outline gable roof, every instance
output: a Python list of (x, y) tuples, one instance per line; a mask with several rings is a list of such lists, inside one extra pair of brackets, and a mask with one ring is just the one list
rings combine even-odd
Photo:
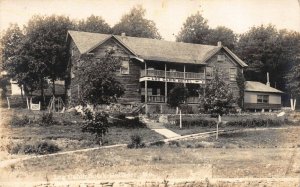
[(93, 33), (74, 31), (68, 31), (68, 35), (73, 39), (81, 54), (84, 54), (89, 52), (106, 41), (111, 38), (115, 39), (135, 55), (140, 58), (147, 60), (165, 61), (181, 63), (204, 64), (206, 60), (207, 60), (223, 48), (235, 59), (237, 63), (243, 67), (248, 66), (244, 62), (231, 52), (228, 48), (210, 45), (193, 44), (191, 43), (175, 42), (153, 39), (124, 36), (103, 34)]
[(268, 86), (267, 85), (260, 82), (252, 81), (246, 81), (245, 84), (245, 91), (257, 92), (261, 92), (278, 93), (283, 93), (283, 92), (279, 90), (272, 87)]

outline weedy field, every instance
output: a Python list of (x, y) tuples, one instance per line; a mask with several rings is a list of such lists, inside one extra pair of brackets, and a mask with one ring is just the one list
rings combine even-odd
[[(26, 181), (39, 180), (43, 181), (60, 180), (84, 180), (88, 179), (113, 181), (127, 179), (143, 180), (142, 179), (161, 181), (176, 179), (196, 180), (202, 178), (279, 178), (283, 177), (300, 178), (300, 172), (300, 128), (299, 124), (281, 125), (273, 127), (245, 128), (238, 132), (220, 133), (217, 141), (214, 135), (207, 137), (173, 141), (166, 143), (161, 142), (137, 149), (130, 149), (125, 147), (102, 149), (58, 155), (50, 155), (42, 157), (35, 157), (14, 163), (1, 168), (0, 181)], [(82, 133), (79, 124), (80, 119), (75, 116), (63, 116), (63, 114), (55, 114), (55, 118), (59, 123), (48, 126), (36, 124), (21, 126), (12, 126), (6, 121), (14, 116), (22, 116), (22, 110), (3, 110), (1, 117), (1, 142), (15, 143), (20, 142), (28, 142), (38, 140), (44, 140), (52, 142), (63, 151), (98, 146), (93, 142), (90, 134)], [(142, 139), (142, 143), (163, 139), (162, 136), (147, 128), (123, 128), (115, 125), (109, 129), (109, 133), (105, 138), (106, 144), (130, 143), (130, 135), (139, 134)], [(22, 154), (12, 155), (3, 154), (1, 160), (22, 157)], [(39, 113), (25, 113), (31, 119), (35, 116), (35, 123), (41, 122), (38, 119)], [(73, 123), (61, 124), (66, 120)], [(212, 126), (206, 129), (215, 130)]]

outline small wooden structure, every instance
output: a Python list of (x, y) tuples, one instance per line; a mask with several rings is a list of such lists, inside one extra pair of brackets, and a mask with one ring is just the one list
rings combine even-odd
[(262, 112), (266, 110), (270, 111), (275, 110), (280, 110), (282, 105), (281, 100), (281, 96), (283, 92), (270, 86), (269, 84), (264, 84), (260, 82), (250, 81), (246, 81), (245, 83), (244, 104), (244, 108), (245, 110), (256, 111), (262, 111)]

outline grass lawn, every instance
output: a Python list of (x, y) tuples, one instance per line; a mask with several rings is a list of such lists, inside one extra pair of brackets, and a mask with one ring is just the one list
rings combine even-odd
[(291, 156), (293, 155), (294, 149), (281, 148), (275, 149), (270, 148), (264, 149), (199, 149), (177, 148), (163, 147), (165, 148), (151, 148), (135, 149), (119, 148), (100, 150), (96, 150), (68, 155), (63, 155), (51, 156), (43, 158), (36, 158), (20, 162), (4, 168), (0, 177), (1, 181), (18, 180), (58, 180), (75, 179), (82, 180), (90, 178), (94, 180), (117, 180), (132, 179), (137, 180), (141, 179), (161, 181), (165, 179), (177, 179), (196, 180), (200, 178), (211, 177), (229, 178), (244, 177), (295, 177), (299, 176), (299, 170), (292, 170), (289, 165)]
[[(40, 115), (37, 113), (28, 112), (27, 110), (3, 110), (1, 117), (3, 119), (0, 127), (1, 131), (2, 152), (5, 147), (4, 143), (8, 144), (43, 140), (47, 140), (57, 144), (62, 151), (73, 150), (98, 146), (93, 139), (92, 135), (88, 133), (83, 133), (81, 130), (81, 125), (78, 123), (67, 125), (62, 125), (40, 126), (35, 124), (27, 126), (21, 127), (12, 127), (9, 125), (9, 121), (15, 114), (20, 116), (25, 114), (31, 117), (35, 116), (36, 117)], [(151, 130), (147, 128), (130, 128), (114, 127), (114, 126), (109, 128), (109, 131), (104, 138), (105, 145), (122, 144), (126, 144), (130, 142), (130, 136), (134, 134), (138, 134), (142, 137), (144, 142), (159, 140), (163, 139), (164, 137)], [(55, 114), (55, 118), (59, 120), (78, 121), (82, 120), (77, 116), (73, 116), (69, 114)]]
[[(300, 127), (288, 125), (286, 129), (276, 129), (258, 130), (220, 135), (216, 142), (214, 136), (206, 138), (198, 139), (177, 141), (178, 144), (155, 146), (140, 149), (116, 148), (104, 149), (53, 156), (46, 156), (42, 158), (34, 158), (18, 162), (1, 169), (0, 181), (62, 180), (82, 180), (86, 179), (101, 180), (124, 180), (129, 179), (140, 180), (145, 179), (149, 180), (162, 181), (165, 179), (177, 179), (196, 180), (200, 178), (211, 177), (218, 178), (235, 178), (239, 177), (244, 178), (250, 177), (267, 178), (271, 177), (275, 178), (282, 177), (300, 177), (300, 141), (299, 137), (300, 131)], [(16, 128), (6, 127), (4, 137), (10, 137), (14, 141), (32, 138), (48, 138), (59, 143), (63, 147), (62, 138), (67, 141), (65, 149), (75, 149), (83, 142), (88, 139), (89, 135), (82, 133), (76, 125), (68, 126), (52, 126), (41, 129), (41, 127), (28, 127)], [(108, 142), (119, 142), (128, 143), (130, 134), (135, 133), (140, 133), (146, 142), (163, 138), (147, 128), (137, 129), (112, 128), (110, 132), (107, 136)], [(73, 145), (69, 141), (74, 141)]]

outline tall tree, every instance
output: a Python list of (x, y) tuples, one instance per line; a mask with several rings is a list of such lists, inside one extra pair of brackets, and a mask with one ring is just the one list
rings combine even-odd
[(53, 85), (52, 88), (53, 95), (55, 95), (55, 81), (58, 79), (64, 79), (66, 74), (67, 58), (67, 48), (65, 40), (67, 30), (74, 28), (74, 24), (68, 17), (51, 15), (53, 16), (34, 16), (29, 20), (28, 24), (25, 28), (26, 34), (25, 49), (27, 55), (33, 57), (35, 60), (37, 68), (36, 68), (39, 73), (41, 94), (43, 94), (43, 90), (44, 86), (43, 83), (45, 78), (49, 78), (52, 82)]
[(115, 51), (108, 50), (106, 55), (104, 57), (95, 59), (96, 58), (84, 57), (83, 58), (84, 63), (80, 63), (76, 68), (75, 75), (75, 81), (80, 87), (80, 95), (79, 102), (82, 104), (90, 104), (95, 106), (101, 104), (109, 104), (113, 102), (116, 102), (118, 97), (119, 97), (124, 93), (124, 89), (121, 83), (115, 79), (115, 73), (120, 67), (120, 60), (116, 57), (111, 56)]
[(10, 24), (9, 28), (6, 30), (5, 30), (3, 35), (1, 38), (1, 45), (2, 63), (5, 64), (8, 59), (13, 56), (18, 54), (18, 50), (20, 49), (20, 43), (21, 45), (23, 38), (24, 40), (24, 35), (22, 32), (22, 31), (17, 24)]
[(203, 90), (204, 88), (204, 93), (200, 99), (200, 108), (205, 110), (203, 111), (212, 115), (220, 115), (227, 114), (232, 106), (233, 102), (234, 104), (233, 94), (230, 89), (228, 84), (224, 81), (224, 77), (225, 75), (217, 68), (216, 67), (213, 78), (206, 84), (204, 85)]
[(202, 16), (200, 12), (195, 13), (197, 14), (192, 15), (189, 17), (187, 19), (178, 35), (176, 36), (176, 40), (180, 42), (194, 43), (201, 44), (206, 44), (206, 39), (209, 34), (210, 30), (206, 19)]
[(246, 33), (241, 35), (236, 50), (240, 57), (247, 62), (249, 66), (245, 72), (245, 76), (247, 80), (251, 80), (263, 82), (266, 82), (266, 73), (269, 72), (273, 82), (278, 81), (276, 77), (275, 79), (276, 74), (280, 74), (280, 69), (279, 72), (275, 63), (278, 62), (280, 47), (278, 44), (278, 33), (275, 27), (271, 25), (266, 27), (262, 25), (258, 27), (253, 27)]
[(112, 33), (112, 29), (111, 28), (105, 21), (102, 17), (92, 15), (89, 17), (85, 19), (87, 20), (83, 20), (79, 21), (78, 26), (78, 30), (81, 31), (97, 33), (109, 34)]
[(10, 78), (16, 81), (20, 88), (24, 88), (26, 92), (35, 88), (36, 84), (36, 75), (30, 71), (29, 67), (30, 67), (29, 63), (33, 60), (28, 58), (30, 57), (24, 56), (24, 46), (25, 36), (22, 31), (17, 24), (11, 24), (7, 30), (5, 30), (3, 35), (1, 39), (1, 48), (3, 68), (8, 73), (7, 78)]
[(204, 43), (206, 43), (212, 45), (216, 45), (218, 41), (221, 41), (223, 45), (231, 49), (233, 49), (236, 44), (237, 38), (235, 33), (230, 29), (223, 26), (218, 26), (217, 28), (213, 29), (211, 29), (209, 33), (205, 39)]
[(245, 70), (245, 76), (247, 80), (251, 80), (263, 82), (266, 82), (266, 73), (269, 72), (271, 85), (277, 88), (285, 91), (286, 87), (285, 82), (285, 76), (292, 66), (294, 60), (295, 54), (299, 54), (299, 33), (284, 30), (278, 31), (274, 26), (270, 25), (266, 26), (262, 25), (257, 27), (253, 27), (246, 33), (241, 35), (237, 45), (236, 51), (241, 58), (248, 63), (249, 67)]
[(132, 8), (128, 14), (123, 15), (119, 23), (116, 24), (113, 28), (113, 33), (116, 34), (120, 35), (120, 34), (124, 33), (128, 36), (139, 37), (150, 38), (157, 39), (161, 39), (161, 37), (159, 33), (155, 23), (151, 20), (146, 19), (144, 18), (146, 11), (145, 9), (140, 6), (135, 6), (137, 7)]

